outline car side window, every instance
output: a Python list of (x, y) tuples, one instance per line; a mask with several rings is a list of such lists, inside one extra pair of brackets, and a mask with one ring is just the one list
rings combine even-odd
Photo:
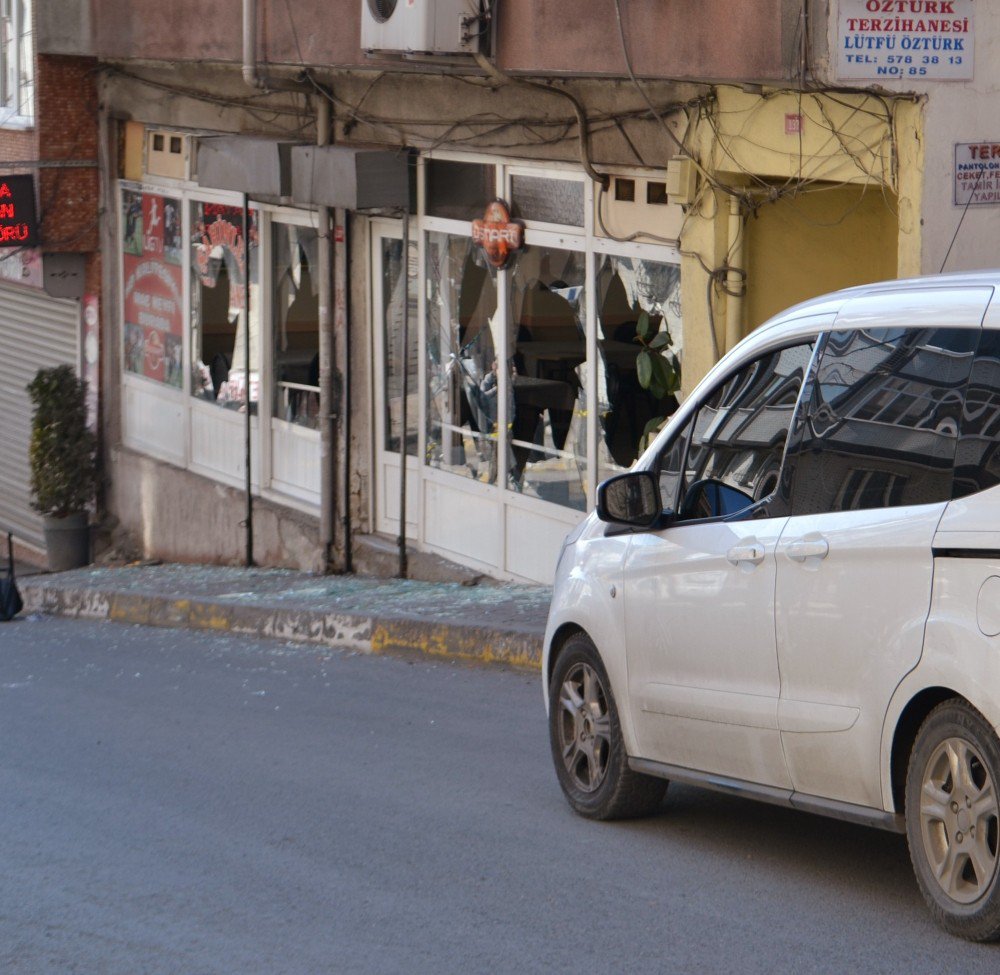
[(804, 343), (771, 352), (736, 371), (709, 394), (681, 433), (664, 449), (659, 466), (661, 492), (667, 507), (674, 507), (679, 521), (718, 517), (751, 517), (762, 503), (771, 498), (778, 487), (782, 461), (788, 431), (813, 350), (813, 343)]
[(807, 405), (790, 439), (787, 462), (791, 515), (800, 515), (941, 502), (951, 497), (956, 451), (966, 392), (979, 335), (978, 329), (921, 329), (879, 328), (832, 332), (823, 347), (807, 397)]
[(955, 462), (955, 473), (952, 496), (959, 498), (1000, 484), (1000, 332), (990, 329), (983, 329), (970, 377), (963, 413)]
[(665, 510), (670, 513), (675, 512), (682, 476), (687, 444), (694, 420), (693, 416), (682, 430), (668, 444), (660, 456), (657, 467), (661, 499)]

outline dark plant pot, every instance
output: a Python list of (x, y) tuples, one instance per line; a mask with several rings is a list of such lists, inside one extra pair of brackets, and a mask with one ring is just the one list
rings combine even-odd
[(69, 515), (61, 518), (49, 515), (43, 516), (43, 526), (46, 543), (48, 567), (50, 571), (57, 572), (80, 567), (90, 563), (88, 515), (85, 511)]

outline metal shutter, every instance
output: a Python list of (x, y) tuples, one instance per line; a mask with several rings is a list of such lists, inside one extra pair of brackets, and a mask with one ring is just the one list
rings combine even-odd
[(76, 301), (51, 298), (42, 292), (0, 283), (0, 528), (13, 531), (17, 538), (44, 550), (41, 518), (30, 506), (28, 447), (30, 435), (31, 404), (25, 388), (39, 368), (68, 364), (78, 369), (80, 306)]

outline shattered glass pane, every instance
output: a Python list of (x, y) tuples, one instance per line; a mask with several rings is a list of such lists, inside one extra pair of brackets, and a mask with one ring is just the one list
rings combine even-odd
[(531, 246), (521, 254), (511, 279), (512, 329), (510, 344), (513, 354), (508, 366), (513, 395), (513, 412), (507, 436), (510, 487), (523, 494), (580, 510), (587, 509), (587, 413), (585, 313), (585, 255), (555, 248)]
[(680, 311), (680, 270), (679, 266), (635, 258), (606, 256), (600, 259), (597, 275), (598, 352), (597, 377), (598, 412), (600, 425), (598, 441), (598, 481), (603, 480), (632, 465), (643, 447), (643, 434), (655, 419), (669, 417), (677, 408), (677, 399), (671, 394), (659, 397), (639, 383), (637, 365), (641, 345), (635, 338), (641, 312), (648, 314), (651, 335), (657, 332), (666, 333), (670, 341), (658, 351), (679, 384), (683, 339)]
[(429, 465), (486, 483), (497, 483), (498, 380), (495, 348), (499, 347), (499, 321), (496, 311), (496, 288), (489, 272), (473, 260), (473, 244), (468, 237), (431, 232), (426, 236), (427, 352), (426, 459)]

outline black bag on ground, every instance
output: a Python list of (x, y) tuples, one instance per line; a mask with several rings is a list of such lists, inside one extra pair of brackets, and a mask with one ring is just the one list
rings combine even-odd
[(23, 607), (23, 601), (16, 584), (13, 556), (12, 535), (8, 532), (8, 562), (6, 578), (0, 578), (0, 621), (9, 621), (17, 615)]

